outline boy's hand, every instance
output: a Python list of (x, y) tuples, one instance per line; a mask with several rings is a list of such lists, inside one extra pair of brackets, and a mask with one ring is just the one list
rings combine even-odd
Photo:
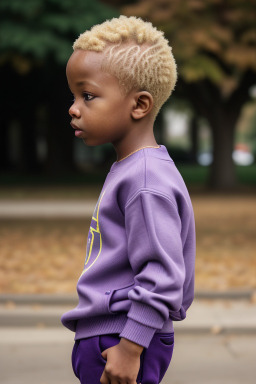
[(140, 356), (144, 348), (144, 347), (137, 344), (125, 338), (121, 338), (120, 343), (114, 346), (103, 351), (102, 354), (103, 358), (107, 361), (106, 365), (100, 380), (100, 384), (136, 384), (136, 381), (140, 367)]

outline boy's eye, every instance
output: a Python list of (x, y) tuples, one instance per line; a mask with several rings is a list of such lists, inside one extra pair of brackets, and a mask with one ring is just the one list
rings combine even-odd
[(90, 94), (85, 92), (83, 95), (83, 96), (85, 100), (86, 101), (90, 101), (91, 100), (96, 96), (94, 96)]

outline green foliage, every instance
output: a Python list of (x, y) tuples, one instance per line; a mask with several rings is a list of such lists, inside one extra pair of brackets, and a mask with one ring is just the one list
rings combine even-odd
[(31, 65), (42, 62), (49, 59), (54, 61), (58, 64), (64, 64), (67, 60), (72, 51), (72, 44), (79, 34), (90, 28), (94, 25), (119, 15), (117, 11), (101, 3), (97, 0), (92, 1), (88, 0), (27, 0), (23, 1), (17, 0), (1, 0), (0, 5), (0, 64), (9, 61), (16, 63), (17, 55), (29, 60)]
[[(187, 1), (181, 0), (139, 0), (134, 4), (123, 5), (121, 12), (128, 16), (135, 15), (151, 21), (154, 25), (163, 30), (173, 49), (174, 56), (177, 62), (180, 74), (184, 81), (188, 83), (201, 81), (207, 79), (217, 87), (225, 97), (231, 95), (237, 88), (244, 73), (250, 70), (255, 76), (256, 70), (255, 50), (256, 46), (256, 0), (245, 1), (241, 0), (191, 0)], [(121, 8), (122, 1), (117, 1)]]
[(256, 186), (256, 167), (254, 163), (253, 165), (249, 166), (236, 166), (236, 172), (238, 179), (239, 183), (242, 184), (249, 186), (250, 185)]
[(190, 59), (190, 61), (185, 62), (179, 71), (182, 75), (188, 82), (193, 81), (202, 80), (208, 77), (213, 83), (218, 84), (220, 83), (224, 76), (224, 73), (219, 64), (215, 61), (203, 54), (198, 54)]
[(251, 144), (251, 148), (254, 155), (256, 158), (256, 108), (255, 111), (251, 119), (250, 124), (248, 136), (248, 140), (249, 140)]

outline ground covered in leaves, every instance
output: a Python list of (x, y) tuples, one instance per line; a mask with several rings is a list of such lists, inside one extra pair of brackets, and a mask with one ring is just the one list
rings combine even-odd
[[(32, 219), (22, 220), (0, 219), (0, 293), (75, 293), (77, 280), (82, 271), (85, 257), (87, 237), (91, 218), (75, 220), (36, 220)], [(196, 267), (196, 290), (212, 290), (223, 291), (231, 289), (256, 289), (256, 200), (254, 196), (227, 196), (191, 195), (195, 213), (197, 244)]]

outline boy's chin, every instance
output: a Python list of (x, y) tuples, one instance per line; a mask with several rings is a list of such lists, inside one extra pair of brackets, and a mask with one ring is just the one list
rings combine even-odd
[(104, 144), (105, 143), (99, 140), (98, 141), (96, 140), (91, 140), (88, 138), (84, 138), (82, 139), (85, 145), (89, 147), (93, 147)]

